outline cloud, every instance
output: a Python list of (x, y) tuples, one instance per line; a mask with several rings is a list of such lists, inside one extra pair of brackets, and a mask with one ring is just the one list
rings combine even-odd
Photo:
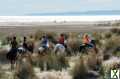
[[(116, 4), (118, 2), (119, 4), (120, 1), (118, 0), (81, 0), (80, 5), (85, 7), (89, 6), (90, 8), (92, 6), (97, 7), (101, 6), (102, 7), (103, 5), (107, 5), (105, 6), (109, 5), (114, 4), (112, 5)], [(113, 7), (114, 7), (115, 6), (113, 6)]]
[[(100, 3), (100, 4), (103, 4), (103, 3), (110, 3), (116, 0), (84, 0), (84, 2), (86, 2), (86, 3)], [(116, 1), (117, 1), (117, 0)]]

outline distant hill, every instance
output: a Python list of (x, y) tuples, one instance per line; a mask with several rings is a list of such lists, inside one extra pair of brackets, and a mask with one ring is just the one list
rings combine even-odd
[(55, 12), (51, 13), (34, 13), (28, 14), (26, 15), (39, 16), (53, 16), (51, 15), (56, 16), (58, 15), (63, 16), (70, 16), (74, 15), (72, 16), (85, 15), (120, 15), (120, 10), (95, 10), (97, 11), (93, 11), (79, 12), (63, 12), (53, 13)]

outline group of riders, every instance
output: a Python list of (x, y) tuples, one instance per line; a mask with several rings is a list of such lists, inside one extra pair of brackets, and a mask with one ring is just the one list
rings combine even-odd
[[(30, 36), (29, 40), (28, 41), (27, 37), (23, 37), (22, 41), (19, 43), (17, 41), (16, 36), (13, 36), (11, 40), (10, 41), (10, 45), (11, 49), (9, 51), (7, 55), (7, 58), (11, 60), (16, 60), (17, 54), (20, 53), (21, 54), (22, 53), (26, 53), (27, 51), (33, 53), (34, 52), (35, 44), (33, 36)], [(67, 47), (65, 36), (64, 34), (60, 34), (59, 39), (58, 37), (57, 43), (54, 47), (53, 51), (54, 50), (55, 53), (58, 49), (63, 50), (61, 52), (63, 53)], [(40, 53), (50, 48), (50, 42), (49, 44), (50, 41), (47, 36), (48, 35), (44, 35), (43, 35), (41, 40), (40, 38), (40, 44), (38, 49), (38, 53)], [(95, 46), (93, 39), (92, 41), (88, 34), (84, 34), (83, 37), (83, 42), (82, 43), (84, 44), (80, 45), (80, 51), (86, 47), (90, 48), (94, 48)]]

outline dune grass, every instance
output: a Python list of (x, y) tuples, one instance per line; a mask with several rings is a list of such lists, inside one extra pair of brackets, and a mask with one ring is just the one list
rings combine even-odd
[(69, 65), (68, 66), (68, 61), (65, 57), (64, 55), (59, 55), (59, 56), (55, 54), (47, 54), (43, 56), (39, 56), (39, 58), (35, 61), (33, 63), (34, 66), (38, 67), (42, 70), (62, 70), (64, 67), (64, 69), (68, 67)]

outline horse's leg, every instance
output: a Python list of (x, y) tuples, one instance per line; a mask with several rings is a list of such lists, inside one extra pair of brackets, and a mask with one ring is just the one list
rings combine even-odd
[(56, 54), (58, 46), (56, 45), (53, 51), (55, 54)]
[(41, 51), (40, 47), (39, 49), (38, 47), (38, 53), (40, 56)]
[(10, 60), (11, 68), (12, 71), (13, 69), (13, 65), (12, 60)]
[(80, 52), (81, 52), (83, 48), (82, 44), (81, 46), (80, 44), (79, 51)]
[(11, 60), (11, 70), (15, 69), (14, 68), (15, 60)]
[(98, 52), (98, 50), (96, 46), (94, 48), (95, 53), (97, 54)]
[(79, 48), (79, 52), (82, 52), (85, 46), (81, 45)]
[(30, 64), (32, 64), (33, 60), (32, 59), (32, 55), (30, 54), (29, 53), (27, 57), (29, 60)]
[(81, 50), (81, 53), (87, 53), (88, 50), (86, 46), (83, 46)]
[(31, 54), (33, 54), (34, 47), (33, 49), (31, 46), (31, 52), (30, 50)]
[(66, 51), (68, 56), (72, 55), (71, 54), (70, 48), (67, 46)]

